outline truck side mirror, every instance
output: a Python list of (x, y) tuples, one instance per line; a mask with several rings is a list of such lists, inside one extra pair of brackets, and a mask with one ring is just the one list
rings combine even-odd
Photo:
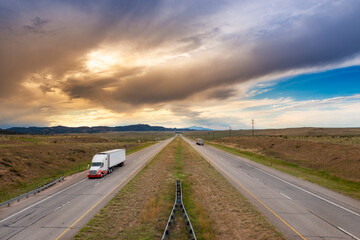
[(88, 163), (87, 169), (91, 168), (90, 167), (90, 165)]

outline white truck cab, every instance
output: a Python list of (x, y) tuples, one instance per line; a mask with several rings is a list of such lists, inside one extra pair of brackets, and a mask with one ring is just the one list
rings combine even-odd
[(108, 165), (108, 161), (107, 154), (105, 153), (99, 153), (95, 155), (92, 160), (90, 169), (88, 175), (94, 177), (102, 177), (109, 172)]
[(93, 157), (91, 164), (91, 166), (88, 172), (88, 177), (91, 178), (102, 177), (107, 174), (112, 172), (115, 166), (120, 165), (118, 166), (123, 166), (126, 156), (125, 149), (116, 149), (112, 150), (98, 153)]

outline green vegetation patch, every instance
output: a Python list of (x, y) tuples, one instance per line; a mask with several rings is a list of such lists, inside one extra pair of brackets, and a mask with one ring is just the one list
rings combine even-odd
[[(183, 202), (196, 234), (197, 239), (236, 239), (241, 235), (246, 239), (284, 239), (281, 235), (224, 177), (211, 166), (192, 148), (180, 138), (176, 138), (145, 167), (125, 186), (121, 189), (105, 208), (90, 221), (86, 227), (82, 229), (75, 239), (160, 239), (164, 231), (175, 200), (175, 188), (176, 180), (182, 180)], [(183, 219), (178, 215), (176, 219), (176, 225), (171, 231), (171, 239), (187, 239)]]
[(197, 216), (191, 220), (194, 226), (198, 239), (239, 239), (239, 235), (243, 239), (283, 239), (282, 234), (277, 231), (268, 221), (265, 217), (261, 215), (249, 201), (242, 196), (240, 192), (211, 165), (203, 158), (188, 144), (183, 141), (184, 167), (184, 172), (188, 174), (186, 181), (192, 193), (192, 197), (188, 204), (186, 199), (184, 202), (189, 215)]
[(323, 170), (314, 169), (302, 167), (297, 164), (287, 162), (287, 161), (258, 154), (253, 152), (241, 150), (236, 148), (226, 146), (209, 142), (206, 143), (217, 148), (225, 151), (248, 159), (253, 161), (276, 169), (290, 174), (307, 181), (315, 183), (319, 185), (360, 200), (360, 182), (351, 181), (347, 180)]
[[(212, 226), (212, 219), (211, 221), (209, 215), (205, 208), (199, 202), (195, 200), (197, 193), (193, 191), (192, 184), (192, 180), (188, 177), (192, 175), (189, 171), (184, 170), (184, 161), (189, 161), (189, 146), (182, 141), (179, 137), (177, 143), (177, 147), (175, 157), (175, 165), (172, 173), (174, 180), (173, 190), (173, 194), (175, 194), (175, 181), (180, 179), (182, 187), (182, 191), (183, 203), (191, 222), (195, 232), (197, 239), (214, 239), (215, 235)], [(177, 229), (173, 230), (171, 234), (171, 239), (186, 239), (187, 237), (186, 233), (184, 230), (184, 222), (181, 216), (178, 214), (176, 217), (176, 223)]]
[(74, 239), (160, 239), (165, 228), (174, 200), (175, 187), (173, 178), (169, 173), (174, 167), (175, 162), (174, 157), (176, 149), (176, 145), (173, 141), (164, 149), (134, 177), (129, 183), (124, 186), (101, 212), (94, 217), (80, 232)]

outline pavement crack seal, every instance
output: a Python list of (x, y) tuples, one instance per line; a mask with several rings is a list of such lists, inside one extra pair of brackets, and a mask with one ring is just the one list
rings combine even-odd
[(180, 213), (185, 223), (185, 227), (187, 232), (188, 238), (192, 240), (196, 240), (196, 236), (184, 206), (182, 199), (182, 193), (181, 182), (182, 181), (178, 180), (176, 181), (175, 202), (172, 210), (168, 221), (164, 232), (162, 238), (162, 240), (166, 240), (170, 239), (170, 233), (175, 224), (175, 217), (178, 211), (180, 211)]

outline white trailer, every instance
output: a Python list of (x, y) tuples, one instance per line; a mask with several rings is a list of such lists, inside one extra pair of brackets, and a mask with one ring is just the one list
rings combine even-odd
[(202, 138), (198, 138), (196, 141), (197, 146), (198, 145), (202, 145), (200, 146), (204, 145), (204, 142)]
[(91, 178), (102, 177), (107, 174), (112, 172), (115, 166), (123, 166), (124, 162), (126, 158), (126, 153), (125, 149), (113, 149), (115, 150), (111, 150), (103, 152), (98, 153), (93, 157), (90, 169), (88, 172), (88, 178)]

